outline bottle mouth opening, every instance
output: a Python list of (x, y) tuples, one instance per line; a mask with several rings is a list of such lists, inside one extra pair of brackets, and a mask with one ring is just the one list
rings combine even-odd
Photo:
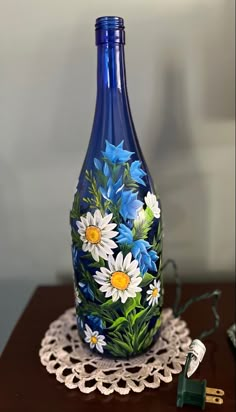
[(97, 30), (121, 30), (125, 28), (124, 23), (124, 19), (120, 17), (114, 16), (103, 16), (96, 19), (95, 28)]
[(95, 31), (96, 45), (103, 44), (125, 44), (125, 32), (124, 19), (121, 18), (123, 17), (109, 16), (104, 16), (102, 17), (98, 17), (96, 20), (95, 27)]

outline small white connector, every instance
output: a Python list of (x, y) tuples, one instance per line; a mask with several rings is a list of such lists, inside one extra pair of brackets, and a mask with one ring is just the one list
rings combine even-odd
[(191, 344), (189, 349), (188, 354), (192, 354), (191, 359), (187, 373), (187, 376), (188, 378), (193, 375), (193, 374), (197, 369), (200, 363), (201, 363), (206, 351), (206, 348), (204, 344), (198, 339), (194, 339)]

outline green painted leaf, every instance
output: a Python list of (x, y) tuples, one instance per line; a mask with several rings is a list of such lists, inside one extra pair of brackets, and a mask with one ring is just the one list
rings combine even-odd
[(159, 300), (159, 304), (161, 308), (163, 305), (164, 300), (164, 296), (162, 293)]
[(133, 348), (134, 348), (135, 336), (136, 335), (129, 333), (131, 334), (126, 333), (126, 331), (123, 331), (123, 337), (122, 337), (123, 339), (122, 340), (126, 342), (127, 342), (127, 344)]
[(73, 219), (79, 219), (80, 215), (80, 203), (79, 194), (80, 193), (76, 192), (74, 198), (72, 209), (70, 213), (70, 218)]
[(137, 293), (136, 297), (134, 298), (128, 298), (124, 305), (123, 304), (122, 310), (124, 314), (125, 317), (127, 318), (128, 315), (133, 309), (143, 307), (140, 305), (141, 293)]
[(121, 203), (121, 199), (119, 199), (118, 202), (114, 203), (115, 202), (109, 202), (108, 206), (107, 207), (112, 214), (113, 214), (113, 218), (112, 221), (118, 225), (120, 224), (121, 220), (120, 211)]
[(99, 189), (99, 185), (97, 183), (96, 179), (93, 175), (92, 171), (85, 170), (85, 179), (89, 182), (88, 191), (91, 195), (91, 197), (85, 198), (83, 200), (88, 203), (89, 203), (91, 208), (97, 208), (101, 210), (103, 212), (104, 210), (101, 193)]
[(148, 322), (153, 316), (159, 316), (160, 314), (160, 310), (159, 306), (150, 307), (150, 306), (146, 308), (137, 313), (133, 319), (132, 324), (133, 327), (136, 332), (137, 333), (140, 329), (144, 323)]
[(148, 312), (149, 308), (146, 308), (140, 311), (133, 317), (132, 322), (132, 326), (136, 326), (135, 325), (140, 318), (141, 318), (141, 322), (143, 320), (145, 320), (146, 315)]
[(160, 219), (157, 231), (157, 236), (159, 240), (162, 235), (163, 228), (162, 227), (162, 223)]
[(114, 323), (107, 329), (112, 330), (114, 330), (120, 327), (125, 323), (127, 323), (127, 319), (123, 317), (119, 317), (121, 318), (116, 319)]
[(149, 332), (146, 336), (144, 340), (139, 344), (138, 350), (144, 350), (148, 348), (151, 344), (153, 340), (153, 334)]
[(82, 254), (81, 259), (91, 259), (91, 257), (92, 257), (90, 253), (87, 253), (83, 255)]
[(137, 340), (141, 340), (143, 336), (144, 336), (147, 331), (149, 326), (149, 322), (148, 322), (146, 323), (145, 323), (139, 331), (137, 335)]
[(88, 266), (92, 268), (98, 268), (99, 270), (100, 266), (99, 262), (92, 262), (94, 263), (90, 263)]
[(121, 244), (120, 246), (120, 250), (121, 250), (124, 256), (126, 256), (131, 250), (131, 246), (126, 244)]
[(159, 306), (154, 308), (153, 309), (153, 310), (148, 313), (147, 317), (147, 321), (148, 321), (153, 317), (159, 317), (160, 315), (160, 308)]
[(145, 239), (148, 237), (148, 233), (151, 228), (153, 223), (154, 217), (153, 213), (149, 207), (148, 207), (144, 210), (143, 210), (139, 213), (139, 217), (135, 220), (134, 221), (134, 226), (132, 231), (134, 239), (135, 240), (141, 239)]
[(113, 302), (113, 300), (111, 299), (107, 300), (100, 306), (103, 308), (108, 308), (106, 309), (113, 308), (114, 308), (114, 309), (118, 307), (119, 306), (119, 302)]
[(157, 245), (156, 251), (159, 256), (162, 250), (162, 245), (161, 240)]
[(126, 351), (123, 349), (119, 347), (113, 343), (111, 344), (107, 344), (106, 349), (109, 350), (110, 353), (114, 356), (119, 358), (120, 357), (126, 357), (127, 355)]
[(79, 307), (84, 314), (85, 315), (90, 314), (99, 317), (105, 321), (109, 324), (109, 326), (113, 324), (114, 320), (113, 313), (108, 312), (110, 311), (105, 311), (100, 308), (99, 305), (93, 303), (89, 303), (85, 301), (85, 304), (79, 306)]
[(138, 286), (143, 287), (144, 287), (148, 285), (150, 283), (155, 279), (155, 277), (147, 272), (146, 274), (145, 272), (145, 274), (140, 285)]
[(162, 251), (162, 224), (161, 219), (159, 222), (156, 236), (154, 238), (152, 246), (155, 251), (156, 251), (158, 255), (160, 255)]
[(101, 170), (97, 170), (96, 172), (98, 179), (99, 182), (102, 187), (106, 187), (107, 182), (108, 178), (105, 176)]
[[(141, 350), (147, 348), (151, 343), (161, 324), (161, 317), (159, 317), (156, 321), (155, 325), (154, 326), (149, 332), (147, 335), (145, 330), (142, 334), (140, 330), (140, 332), (138, 342), (138, 350)], [(146, 325), (145, 324), (143, 328), (143, 332)], [(149, 321), (148, 324), (149, 326)]]
[(162, 320), (160, 316), (157, 320), (155, 325), (153, 329), (154, 333), (155, 334), (157, 330), (158, 330), (161, 325)]
[(143, 343), (147, 336), (148, 329), (149, 325), (149, 321), (148, 323), (144, 324), (142, 328), (141, 328), (139, 333), (138, 334), (136, 342), (137, 342), (137, 349), (139, 352), (142, 348)]
[(101, 303), (105, 302), (105, 297), (104, 295), (98, 288), (97, 282), (94, 279), (90, 272), (85, 269), (85, 268), (81, 261), (80, 264), (80, 270), (81, 278), (82, 282), (84, 282), (88, 284), (93, 293), (95, 298)]
[(149, 338), (148, 336), (144, 343), (142, 350), (144, 350), (150, 347), (153, 341), (153, 336), (150, 335)]
[(82, 245), (82, 243), (79, 233), (73, 228), (71, 232), (72, 240), (73, 244), (75, 244), (75, 246), (79, 249), (81, 249)]
[[(89, 264), (89, 267), (97, 268), (100, 269), (100, 267), (104, 267), (105, 265), (104, 259), (100, 258), (98, 263), (97, 261), (96, 263), (96, 261), (92, 263)], [(91, 258), (91, 257), (90, 253), (88, 256)]]
[(116, 346), (120, 347), (125, 350), (127, 355), (133, 352), (133, 350), (132, 346), (125, 342), (117, 339), (113, 339), (115, 340), (113, 341)]
[(153, 212), (148, 206), (145, 210), (145, 215), (146, 219), (149, 223), (149, 224), (153, 222), (154, 216)]
[(121, 167), (121, 165), (116, 165), (112, 164), (112, 176), (114, 181), (116, 181), (118, 179)]
[(119, 340), (122, 340), (123, 338), (122, 334), (117, 330), (109, 332), (109, 336)]

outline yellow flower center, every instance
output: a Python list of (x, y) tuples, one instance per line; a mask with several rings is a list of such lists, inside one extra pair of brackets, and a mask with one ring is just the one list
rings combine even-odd
[(101, 238), (101, 229), (96, 226), (88, 226), (86, 229), (85, 236), (87, 240), (88, 241), (93, 244), (96, 244), (100, 242)]
[(152, 297), (155, 297), (153, 298), (157, 297), (157, 296), (159, 292), (158, 288), (154, 288), (152, 292)]
[(112, 286), (116, 288), (117, 289), (122, 290), (126, 290), (130, 282), (130, 278), (126, 273), (119, 271), (115, 272), (114, 272), (111, 277), (111, 282)]
[(97, 337), (93, 336), (91, 338), (91, 343), (96, 344), (98, 340)]

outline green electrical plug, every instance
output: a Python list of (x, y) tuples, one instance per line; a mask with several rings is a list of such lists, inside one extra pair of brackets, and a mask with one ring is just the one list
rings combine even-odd
[(223, 404), (223, 399), (220, 397), (224, 395), (224, 391), (220, 389), (208, 388), (206, 379), (201, 381), (188, 378), (187, 374), (193, 355), (192, 353), (188, 353), (185, 365), (184, 370), (179, 376), (177, 394), (177, 407), (182, 407), (185, 405), (192, 405), (204, 409), (206, 402), (216, 404)]
[(204, 339), (212, 334), (218, 328), (220, 319), (217, 309), (217, 304), (221, 294), (221, 290), (215, 290), (212, 292), (208, 292), (201, 295), (190, 298), (180, 307), (181, 293), (181, 283), (177, 268), (175, 261), (168, 259), (161, 269), (163, 270), (170, 262), (173, 266), (176, 280), (176, 296), (173, 311), (175, 317), (177, 317), (184, 313), (187, 308), (193, 303), (208, 299), (213, 298), (212, 306), (212, 310), (214, 317), (214, 326), (210, 329), (202, 332), (198, 339), (193, 340), (190, 346), (185, 365), (184, 370), (179, 376), (177, 394), (177, 407), (182, 407), (185, 405), (194, 405), (204, 410), (206, 402), (217, 404), (223, 404), (223, 399), (220, 397), (224, 395), (224, 391), (220, 389), (207, 388), (206, 384), (207, 384), (206, 380), (199, 381), (197, 380), (189, 379), (192, 374), (196, 371), (206, 352), (206, 348), (202, 341)]

